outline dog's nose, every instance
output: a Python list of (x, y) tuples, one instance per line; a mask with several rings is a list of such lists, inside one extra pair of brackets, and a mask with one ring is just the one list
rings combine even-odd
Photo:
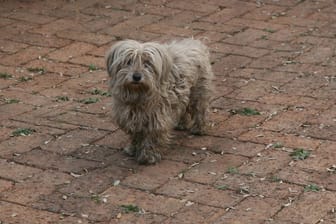
[(138, 82), (140, 81), (142, 77), (141, 73), (135, 72), (132, 77), (133, 79), (133, 81)]

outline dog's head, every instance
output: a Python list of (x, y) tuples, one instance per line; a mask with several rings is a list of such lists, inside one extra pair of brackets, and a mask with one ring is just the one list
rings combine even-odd
[(131, 102), (136, 102), (145, 97), (159, 93), (159, 92), (166, 80), (171, 66), (171, 59), (165, 47), (157, 43), (152, 42), (142, 43), (132, 40), (126, 40), (117, 43), (111, 48), (106, 57), (107, 69), (110, 79), (110, 91), (114, 97), (119, 97), (121, 100)]

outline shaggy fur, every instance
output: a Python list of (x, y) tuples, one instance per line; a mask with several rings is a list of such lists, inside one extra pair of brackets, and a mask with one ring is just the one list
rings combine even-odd
[(211, 81), (213, 76), (209, 59), (209, 53), (207, 47), (197, 40), (191, 39), (185, 39), (162, 45), (152, 42), (142, 43), (132, 40), (121, 41), (112, 46), (106, 57), (107, 68), (109, 76), (109, 85), (112, 98), (112, 104), (113, 118), (120, 128), (130, 135), (132, 140), (130, 145), (124, 149), (130, 156), (135, 156), (138, 162), (142, 164), (153, 164), (161, 160), (160, 148), (168, 144), (174, 127), (181, 129), (188, 129), (194, 134), (203, 134), (205, 126), (205, 116), (210, 100), (212, 89)]

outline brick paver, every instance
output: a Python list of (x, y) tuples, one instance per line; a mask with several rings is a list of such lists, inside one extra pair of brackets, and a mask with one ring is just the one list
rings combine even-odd
[[(109, 1), (91, 0), (66, 1), (56, 0), (36, 1), (0, 0), (0, 224), (95, 223), (162, 223), (289, 224), (336, 223), (336, 39), (336, 2), (332, 0), (200, 0), (190, 1), (168, 0), (113, 0)], [(127, 144), (129, 138), (111, 122), (104, 57), (109, 47), (118, 40), (129, 38), (144, 41), (161, 41), (193, 36), (201, 39), (210, 47), (216, 89), (209, 113), (209, 130), (206, 136), (194, 136), (178, 131), (173, 144), (165, 154), (162, 162), (154, 166), (142, 166), (122, 153), (121, 148)]]

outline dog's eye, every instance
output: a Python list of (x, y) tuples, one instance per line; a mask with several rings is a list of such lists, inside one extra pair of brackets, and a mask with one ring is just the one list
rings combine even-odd
[(127, 62), (127, 64), (129, 67), (132, 63), (132, 60), (130, 58)]
[(147, 60), (145, 61), (144, 62), (144, 67), (150, 69), (152, 69), (152, 64)]

